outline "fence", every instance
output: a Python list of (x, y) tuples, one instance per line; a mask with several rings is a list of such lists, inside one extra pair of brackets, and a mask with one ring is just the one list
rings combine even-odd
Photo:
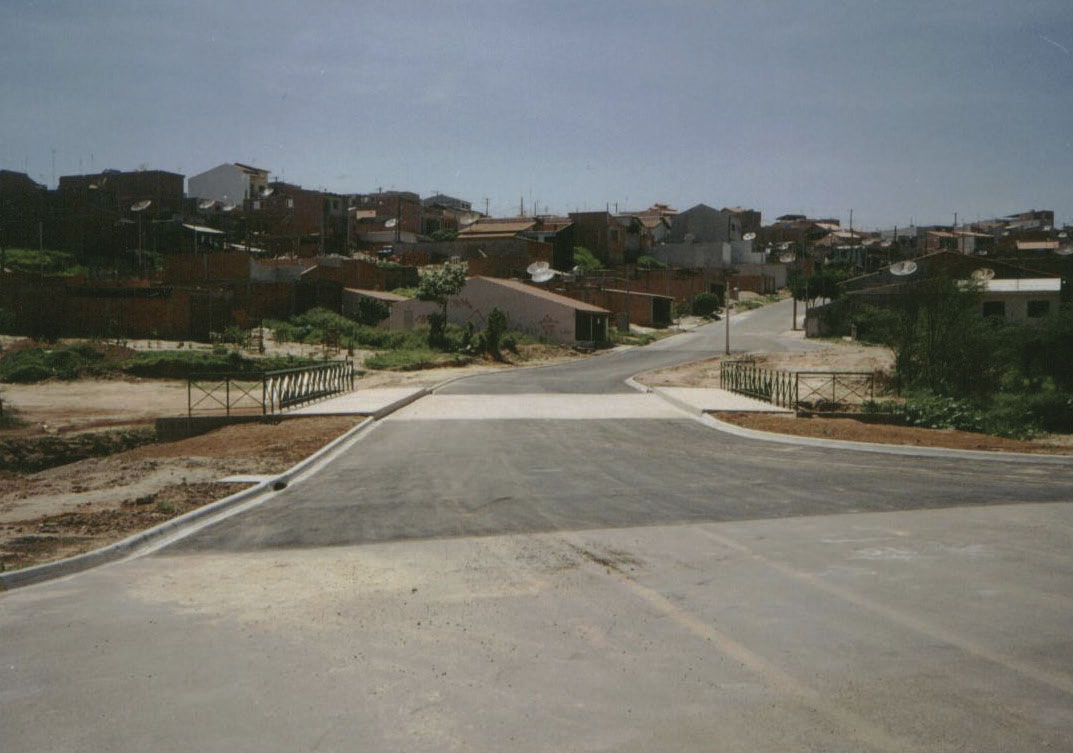
[(265, 415), (333, 394), (353, 389), (354, 375), (353, 363), (349, 361), (335, 361), (322, 364), (246, 375), (221, 373), (192, 375), (188, 380), (188, 417), (197, 414), (251, 415), (259, 413)]
[(763, 368), (746, 361), (723, 361), (720, 370), (721, 385), (723, 389), (766, 401), (778, 406), (798, 410), (804, 409), (820, 411), (841, 409), (849, 405), (856, 405), (875, 398), (875, 377), (873, 372), (823, 371), (800, 371), (794, 372)]

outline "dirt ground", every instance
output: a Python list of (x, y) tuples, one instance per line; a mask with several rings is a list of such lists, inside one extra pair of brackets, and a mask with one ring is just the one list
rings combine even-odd
[(227, 476), (279, 474), (355, 425), (360, 417), (291, 418), (274, 424), (247, 424), (225, 427), (211, 433), (175, 442), (151, 444), (103, 458), (93, 458), (31, 474), (0, 473), (0, 567), (8, 570), (46, 562), (97, 548), (248, 487), (243, 483), (220, 483)]
[[(1028, 442), (977, 433), (869, 423), (850, 418), (798, 418), (772, 414), (744, 413), (718, 413), (716, 417), (744, 427), (764, 431), (841, 440), (962, 449), (1053, 454), (1073, 454), (1073, 435), (1047, 435)], [(888, 348), (834, 340), (814, 351), (764, 354), (754, 356), (755, 365), (767, 368), (793, 371), (824, 370), (879, 372), (881, 383), (894, 367), (893, 355)], [(650, 386), (712, 388), (720, 388), (720, 356), (639, 376), (637, 381)]]
[[(245, 488), (244, 484), (220, 483), (226, 476), (281, 473), (354, 425), (361, 417), (344, 417), (289, 419), (278, 424), (238, 424), (183, 441), (151, 444), (105, 457), (96, 457), (34, 473), (0, 472), (0, 569), (21, 568), (92, 550)], [(2, 385), (4, 404), (20, 420), (17, 425), (0, 429), (0, 438), (66, 437), (99, 430), (149, 427), (157, 417), (183, 415), (188, 411), (186, 381), (119, 378)], [(481, 361), (465, 366), (401, 372), (367, 370), (356, 383), (357, 389), (430, 386), (455, 377), (526, 366), (547, 364), (584, 357), (568, 349), (541, 345), (521, 345), (521, 355), (507, 354), (507, 362)], [(268, 352), (323, 356), (323, 347), (286, 343), (268, 345)], [(127, 340), (125, 347), (140, 349), (178, 347), (178, 343)], [(338, 351), (328, 356), (353, 358), (358, 369), (367, 353)], [(15, 343), (6, 337), (5, 347)]]
[(1051, 454), (1073, 454), (1073, 436), (1057, 435), (1034, 441), (1017, 440), (971, 432), (920, 428), (869, 423), (850, 418), (799, 418), (794, 415), (762, 413), (712, 413), (714, 417), (749, 429), (811, 437), (865, 442), (972, 450)]
[[(807, 352), (787, 352), (755, 355), (751, 358), (758, 367), (794, 371), (817, 370), (859, 371), (876, 371), (883, 375), (890, 373), (894, 365), (893, 355), (889, 349), (881, 346), (868, 346), (850, 342), (827, 342), (822, 348)], [(723, 357), (716, 357), (682, 365), (638, 376), (637, 381), (648, 386), (665, 386), (711, 388), (720, 388), (720, 364)], [(740, 356), (733, 356), (733, 360), (740, 360)]]

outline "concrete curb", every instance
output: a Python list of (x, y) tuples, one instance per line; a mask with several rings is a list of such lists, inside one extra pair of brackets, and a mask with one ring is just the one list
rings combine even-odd
[(347, 448), (378, 420), (428, 394), (429, 390), (424, 388), (379, 410), (357, 425), (279, 475), (253, 486), (113, 543), (92, 551), (53, 562), (13, 571), (0, 573), (0, 592), (66, 576), (131, 557), (147, 554), (231, 515), (262, 503), (292, 483), (316, 470)]
[(1068, 456), (970, 450), (860, 442), (845, 440), (831, 440), (775, 433), (743, 428), (715, 418), (696, 409), (689, 411), (695, 415), (697, 420), (705, 425), (723, 432), (748, 439), (817, 448), (836, 449), (904, 456), (1018, 463), (1064, 465), (1073, 466), (1073, 457)]

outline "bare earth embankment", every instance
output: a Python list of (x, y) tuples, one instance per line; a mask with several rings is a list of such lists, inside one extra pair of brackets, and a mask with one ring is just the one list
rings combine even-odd
[[(1048, 435), (1031, 441), (1010, 439), (971, 432), (869, 423), (850, 418), (801, 418), (791, 415), (752, 413), (720, 413), (712, 415), (721, 420), (755, 430), (827, 439), (957, 449), (1052, 454), (1073, 454), (1073, 435)], [(846, 343), (831, 343), (815, 352), (760, 354), (751, 357), (758, 367), (791, 371), (821, 370), (842, 371), (876, 371), (886, 375), (893, 369), (893, 357), (888, 348)], [(649, 386), (719, 388), (721, 356), (642, 375), (637, 381)]]
[[(233, 425), (187, 440), (164, 443), (151, 442), (153, 421), (158, 417), (186, 415), (187, 387), (185, 380), (118, 378), (106, 379), (52, 380), (35, 384), (3, 384), (0, 388), (6, 409), (18, 422), (0, 429), (0, 569), (17, 569), (96, 549), (245, 488), (244, 484), (219, 482), (230, 475), (278, 475), (360, 422), (361, 416), (294, 418), (278, 423)], [(407, 371), (366, 371), (356, 384), (358, 389), (431, 386), (458, 376), (571, 360), (582, 356), (565, 348), (525, 343), (504, 362), (481, 360), (466, 366)], [(326, 354), (316, 346), (270, 343), (269, 353), (321, 357)], [(162, 349), (178, 343), (128, 342), (132, 349)], [(353, 353), (354, 364), (361, 369), (365, 351)], [(348, 357), (344, 351), (333, 351), (328, 358)], [(7, 347), (19, 342), (13, 338), (4, 338)], [(87, 454), (100, 455), (70, 462)]]

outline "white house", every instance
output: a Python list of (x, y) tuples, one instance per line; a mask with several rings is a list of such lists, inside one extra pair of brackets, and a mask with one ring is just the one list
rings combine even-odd
[(188, 178), (187, 196), (203, 200), (213, 200), (226, 204), (242, 205), (245, 199), (257, 197), (267, 188), (269, 171), (239, 163), (225, 163), (202, 173)]
[[(458, 296), (449, 299), (447, 313), (449, 322), (461, 325), (472, 323), (477, 330), (484, 329), (489, 312), (495, 307), (507, 315), (509, 328), (554, 341), (569, 344), (581, 342), (602, 342), (607, 340), (610, 314), (608, 310), (519, 281), (477, 276), (469, 278), (465, 286)], [(440, 310), (438, 304), (417, 300), (393, 302), (387, 326), (391, 329), (411, 330), (416, 326), (426, 324), (429, 313)]]

